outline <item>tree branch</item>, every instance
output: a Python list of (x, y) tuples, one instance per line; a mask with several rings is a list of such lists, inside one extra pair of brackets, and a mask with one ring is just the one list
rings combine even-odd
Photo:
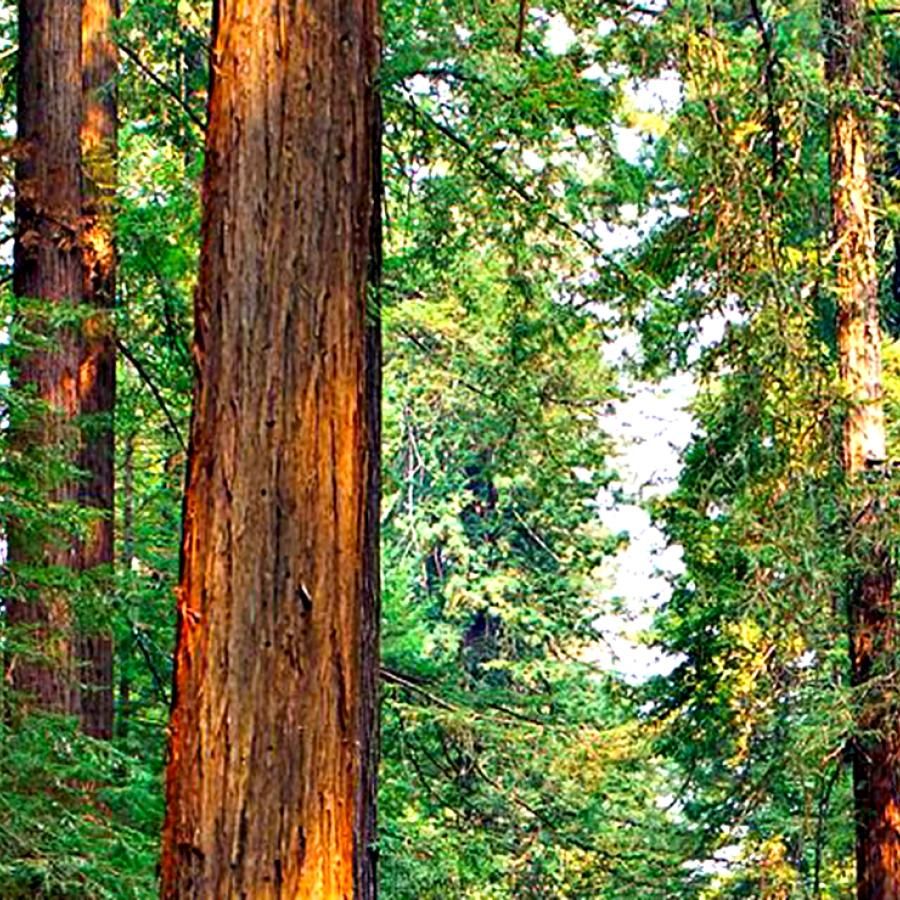
[[(464, 152), (473, 162), (524, 201), (533, 206), (540, 205), (537, 197), (514, 177), (495, 162), (488, 159), (478, 152), (469, 141), (445, 123), (423, 110), (411, 97), (405, 96), (401, 101), (415, 116), (420, 117), (431, 127)], [(541, 213), (552, 224), (573, 236), (624, 278), (626, 274), (619, 265), (612, 260), (595, 239), (582, 233), (576, 226), (551, 210), (544, 208)], [(385, 100), (390, 103), (391, 97), (386, 91)]]
[(758, 0), (750, 0), (750, 7), (760, 38), (765, 55), (764, 80), (771, 153), (771, 181), (773, 186), (777, 184), (781, 167), (780, 130), (781, 126), (775, 91), (778, 62), (770, 29), (765, 22)]
[(116, 345), (118, 349), (135, 370), (141, 379), (150, 391), (164, 415), (182, 451), (187, 452), (187, 447), (179, 428), (161, 393), (148, 372), (141, 362), (120, 339), (116, 339)]
[(197, 127), (201, 135), (205, 135), (206, 126), (202, 119), (187, 105), (177, 91), (145, 64), (136, 51), (120, 40), (118, 47), (127, 58), (132, 61), (139, 70), (151, 80), (178, 105), (191, 122)]

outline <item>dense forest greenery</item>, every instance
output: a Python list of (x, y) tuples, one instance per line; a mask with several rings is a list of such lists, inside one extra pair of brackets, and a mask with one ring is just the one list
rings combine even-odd
[[(849, 584), (876, 551), (851, 537), (860, 494), (890, 513), (897, 508), (888, 460), (860, 484), (848, 483), (841, 466), (841, 428), (850, 404), (839, 370), (829, 142), (830, 110), (848, 103), (866, 124), (873, 178), (889, 461), (900, 438), (900, 271), (896, 261), (900, 49), (894, 9), (868, 8), (859, 88), (839, 97), (825, 70), (828, 19), (816, 1), (563, 0), (530, 6), (517, 0), (383, 0), (381, 73), (384, 255), (380, 292), (384, 348), (381, 522), (382, 620), (380, 681), (379, 894), (387, 900), (542, 898), (845, 898), (855, 893), (852, 753), (871, 697), (893, 709), (896, 669), (879, 673), (877, 690), (852, 678), (848, 626)], [(33, 710), (13, 686), (12, 660), (41, 654), (33, 635), (1, 616), (0, 897), (156, 897), (184, 488), (194, 375), (192, 302), (198, 266), (211, 10), (202, 0), (123, 0), (119, 23), (118, 132), (114, 566), (79, 575), (53, 567), (5, 568), (2, 605), (29, 579), (67, 595), (79, 627), (111, 626), (115, 640), (115, 727), (111, 741), (87, 737), (71, 718)], [(30, 535), (82, 535), (95, 514), (68, 499), (47, 504), (47, 484), (73, 475), (59, 447), (24, 447), (17, 427), (38, 402), (11, 377), (25, 349), (50, 339), (67, 314), (13, 294), (11, 252), (3, 255), (0, 463), (0, 521)], [(630, 538), (615, 509), (640, 503), (683, 560), (661, 601), (645, 598), (653, 620), (640, 639), (661, 652), (663, 664), (636, 672), (611, 660), (600, 623), (629, 618), (611, 573)], [(656, 392), (684, 374), (670, 405), (689, 406), (693, 427), (671, 490), (637, 497), (620, 471), (633, 451), (617, 414), (635, 390)], [(0, 21), (7, 247), (13, 233), (17, 42), (17, 9), (5, 3)], [(898, 529), (887, 514), (874, 541), (890, 558)], [(601, 516), (599, 495), (615, 501)]]

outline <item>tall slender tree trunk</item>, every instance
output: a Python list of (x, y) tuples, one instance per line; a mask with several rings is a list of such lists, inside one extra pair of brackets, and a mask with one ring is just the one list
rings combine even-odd
[[(16, 296), (25, 302), (19, 321), (40, 330), (39, 316), (29, 310), (29, 301), (78, 305), (82, 294), (82, 263), (80, 245), (81, 185), (79, 130), (81, 122), (81, 6), (68, 0), (19, 0), (18, 132), (13, 289)], [(24, 652), (11, 662), (13, 685), (40, 709), (76, 714), (79, 708), (70, 607), (64, 592), (28, 575), (28, 567), (45, 566), (78, 569), (79, 550), (70, 535), (51, 532), (48, 522), (12, 521), (8, 531), (10, 565), (22, 573), (7, 606), (9, 623), (29, 630), (39, 656)], [(44, 408), (24, 421), (13, 421), (13, 444), (26, 455), (45, 454), (76, 462), (81, 350), (80, 328), (73, 326), (54, 329), (48, 340), (18, 359), (13, 385), (22, 392), (31, 391)], [(46, 505), (78, 499), (78, 480), (67, 476), (45, 486)]]
[[(86, 322), (83, 355), (79, 370), (79, 388), (83, 426), (81, 464), (84, 477), (80, 492), (81, 505), (98, 513), (82, 548), (81, 565), (86, 572), (95, 572), (98, 588), (108, 595), (112, 588), (111, 578), (114, 559), (114, 469), (115, 347), (112, 311), (115, 299), (116, 259), (113, 224), (116, 178), (117, 100), (116, 88), (117, 54), (112, 32), (117, 13), (115, 0), (82, 0), (82, 77), (84, 116), (81, 132), (83, 163), (83, 302), (97, 310)], [(79, 659), (82, 687), (82, 725), (85, 732), (99, 738), (112, 738), (114, 709), (113, 694), (113, 645), (111, 629), (101, 621), (79, 637)]]
[(896, 703), (882, 684), (896, 670), (897, 644), (893, 596), (894, 574), (888, 549), (881, 537), (880, 502), (874, 488), (866, 491), (865, 472), (870, 469), (876, 476), (885, 464), (886, 446), (881, 377), (881, 346), (873, 205), (867, 130), (855, 107), (862, 87), (861, 51), (864, 37), (864, 7), (861, 0), (826, 0), (825, 19), (827, 38), (826, 74), (833, 98), (830, 125), (830, 156), (833, 229), (836, 255), (837, 328), (840, 373), (849, 403), (843, 434), (843, 467), (855, 499), (852, 511), (852, 541), (858, 565), (849, 594), (849, 617), (852, 681), (860, 702), (853, 757), (858, 900), (900, 900), (900, 736)]
[(367, 348), (378, 348), (366, 315), (366, 287), (372, 239), (374, 76), (378, 50), (375, 0), (216, 0), (201, 267), (195, 310), (198, 377), (191, 434), (178, 607), (179, 623), (162, 860), (163, 897), (238, 897), (331, 900), (374, 897), (371, 838), (377, 577), (375, 483), (377, 420), (371, 395), (378, 383)]

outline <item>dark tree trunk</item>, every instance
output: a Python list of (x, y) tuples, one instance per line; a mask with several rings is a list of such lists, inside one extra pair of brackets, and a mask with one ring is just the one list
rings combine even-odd
[(894, 574), (884, 553), (878, 550), (872, 559), (873, 569), (861, 574), (850, 598), (853, 685), (862, 694), (861, 707), (853, 749), (853, 775), (856, 818), (857, 900), (895, 900), (900, 897), (900, 808), (898, 804), (898, 767), (900, 763), (900, 734), (897, 722), (897, 702), (891, 695), (893, 690), (879, 687), (886, 668), (895, 666), (896, 650), (896, 611), (892, 597)]
[[(83, 434), (80, 466), (85, 476), (80, 489), (80, 503), (98, 514), (82, 547), (82, 568), (93, 575), (98, 588), (108, 596), (112, 589), (112, 568), (114, 560), (114, 469), (115, 347), (112, 311), (115, 300), (116, 259), (113, 228), (116, 176), (117, 102), (116, 90), (117, 54), (112, 31), (116, 16), (115, 0), (82, 0), (82, 65), (84, 116), (82, 127), (84, 303), (97, 311), (86, 322), (83, 356), (79, 370)], [(99, 738), (113, 737), (113, 645), (111, 628), (101, 621), (79, 637), (79, 661), (82, 685), (81, 715), (84, 732)]]
[(900, 900), (900, 790), (897, 767), (900, 756), (900, 736), (895, 703), (881, 685), (896, 669), (895, 607), (893, 601), (894, 574), (888, 550), (882, 539), (881, 505), (874, 488), (866, 489), (865, 472), (885, 465), (886, 444), (881, 379), (881, 340), (872, 191), (867, 130), (855, 107), (862, 90), (861, 52), (864, 36), (864, 7), (860, 0), (826, 0), (825, 21), (827, 44), (826, 75), (833, 99), (830, 120), (830, 155), (832, 212), (836, 266), (837, 328), (840, 374), (849, 403), (843, 434), (843, 468), (854, 499), (851, 510), (852, 542), (859, 569), (850, 588), (849, 617), (852, 680), (859, 702), (853, 757), (858, 900)]
[(179, 622), (162, 859), (162, 894), (167, 898), (240, 896), (334, 900), (374, 896), (371, 801), (373, 797), (377, 613), (376, 409), (377, 341), (365, 306), (372, 237), (374, 78), (378, 50), (375, 0), (218, 0), (214, 5), (214, 36), (201, 267), (195, 310), (198, 377), (191, 434), (178, 607)]
[[(29, 300), (49, 304), (80, 304), (82, 289), (82, 266), (80, 245), (81, 185), (79, 132), (81, 121), (81, 7), (67, 0), (19, 0), (18, 137), (16, 176), (16, 219), (13, 286), (15, 295), (25, 301), (19, 322), (41, 331), (40, 316), (31, 311)], [(71, 609), (64, 592), (21, 576), (8, 603), (8, 623), (28, 629), (39, 655), (23, 654), (11, 662), (13, 686), (40, 709), (77, 714), (79, 702), (75, 669)], [(24, 454), (62, 455), (70, 462), (77, 461), (77, 418), (79, 407), (80, 328), (73, 326), (54, 329), (46, 343), (18, 358), (13, 385), (20, 391), (31, 391), (44, 408), (22, 421), (13, 422), (13, 445)], [(78, 569), (79, 552), (71, 535), (51, 532), (48, 523), (9, 522), (9, 560), (14, 571), (21, 564)], [(57, 478), (41, 487), (47, 504), (77, 500), (79, 486), (74, 478)]]
[(358, 790), (355, 847), (355, 897), (368, 900), (377, 896), (377, 777), (380, 754), (379, 690), (380, 678), (380, 537), (382, 360), (381, 291), (383, 249), (382, 216), (383, 189), (381, 148), (382, 132), (381, 99), (376, 95), (372, 123), (372, 180), (371, 243), (369, 255), (369, 290), (366, 314), (365, 382), (367, 423), (367, 485), (365, 519), (364, 593), (361, 629), (361, 719), (360, 732), (362, 736), (360, 776)]

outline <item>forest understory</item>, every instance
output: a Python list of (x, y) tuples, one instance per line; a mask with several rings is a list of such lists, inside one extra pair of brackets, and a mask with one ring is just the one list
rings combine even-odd
[(0, 897), (297, 900), (900, 900), (900, 643), (896, 575), (900, 518), (900, 10), (875, 0), (175, 0), (0, 0), (0, 771)]

